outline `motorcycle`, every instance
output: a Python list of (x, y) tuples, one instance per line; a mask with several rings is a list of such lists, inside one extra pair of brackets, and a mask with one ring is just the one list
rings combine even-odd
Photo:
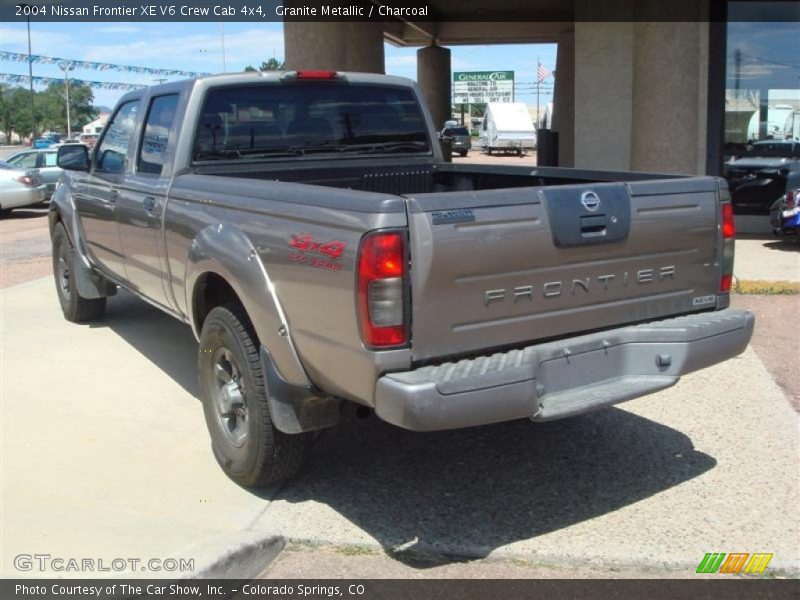
[(773, 228), (773, 233), (776, 237), (795, 236), (800, 237), (800, 189), (794, 189), (789, 191), (780, 199), (773, 204), (770, 211), (770, 223)]

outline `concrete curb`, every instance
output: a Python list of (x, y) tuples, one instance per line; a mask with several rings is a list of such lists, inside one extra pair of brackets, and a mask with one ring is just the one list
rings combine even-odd
[[(369, 552), (383, 554), (396, 560), (405, 553), (420, 560), (433, 560), (450, 559), (457, 562), (477, 560), (490, 563), (509, 562), (519, 562), (554, 569), (584, 568), (588, 567), (598, 570), (607, 570), (611, 573), (621, 571), (636, 569), (656, 574), (662, 572), (685, 572), (687, 576), (694, 575), (698, 564), (680, 561), (660, 562), (652, 562), (637, 560), (606, 559), (600, 556), (589, 559), (569, 553), (557, 554), (546, 552), (525, 553), (503, 548), (491, 550), (477, 546), (465, 546), (457, 547), (449, 545), (441, 546), (424, 543), (416, 543), (412, 549), (407, 550), (402, 547), (394, 548), (383, 547), (379, 544), (344, 544), (319, 540), (299, 539), (289, 538), (288, 543), (306, 547), (333, 548), (358, 548)], [(768, 573), (771, 576), (794, 578), (800, 577), (800, 564), (793, 564), (774, 567), (770, 565)]]
[(241, 531), (205, 540), (188, 547), (172, 558), (194, 559), (196, 569), (182, 579), (252, 579), (277, 557), (287, 544), (282, 536), (269, 533), (246, 531)]

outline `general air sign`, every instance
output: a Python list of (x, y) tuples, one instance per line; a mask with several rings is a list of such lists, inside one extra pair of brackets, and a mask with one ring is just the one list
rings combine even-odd
[(475, 71), (473, 72), (453, 72), (453, 104), (470, 104), (494, 102), (514, 102), (514, 71)]

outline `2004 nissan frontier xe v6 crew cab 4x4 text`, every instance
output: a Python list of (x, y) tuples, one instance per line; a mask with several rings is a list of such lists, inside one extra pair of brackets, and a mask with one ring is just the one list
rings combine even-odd
[(753, 315), (729, 307), (734, 245), (733, 217), (726, 184), (719, 178), (586, 171), (578, 169), (445, 163), (431, 118), (413, 82), (390, 76), (325, 71), (221, 75), (160, 85), (123, 96), (93, 150), (77, 144), (59, 148), (59, 165), (66, 171), (49, 208), (57, 295), (66, 319), (78, 322), (101, 318), (107, 298), (121, 286), (191, 326), (198, 340), (202, 402), (216, 458), (229, 477), (244, 486), (261, 486), (292, 476), (302, 464), (314, 431), (336, 425), (344, 400), (369, 407), (384, 421), (419, 432), (458, 428), (524, 418), (542, 421), (580, 414), (670, 387), (683, 375), (742, 353), (752, 335)]

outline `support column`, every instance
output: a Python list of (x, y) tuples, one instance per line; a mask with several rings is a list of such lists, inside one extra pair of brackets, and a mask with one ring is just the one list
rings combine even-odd
[(384, 74), (385, 70), (382, 24), (369, 22), (284, 22), (285, 63), (288, 70), (311, 69), (366, 72)]
[(579, 142), (575, 145), (574, 164), (577, 168), (623, 171), (630, 170), (632, 101), (633, 22), (596, 22), (582, 21), (575, 23), (575, 139)]
[(634, 23), (633, 82), (633, 95), (631, 141), (631, 169), (642, 171), (690, 173), (705, 173), (707, 123), (705, 116), (707, 110), (708, 26), (702, 22), (687, 22), (646, 21)]
[(417, 50), (417, 81), (424, 99), (431, 113), (436, 128), (441, 129), (446, 121), (451, 117), (451, 54), (450, 49), (434, 45)]
[(557, 52), (555, 82), (553, 100), (553, 107), (552, 129), (558, 132), (559, 154), (559, 167), (574, 167), (575, 127), (575, 63), (574, 59), (575, 43), (575, 33), (571, 31), (559, 34), (557, 41)]

